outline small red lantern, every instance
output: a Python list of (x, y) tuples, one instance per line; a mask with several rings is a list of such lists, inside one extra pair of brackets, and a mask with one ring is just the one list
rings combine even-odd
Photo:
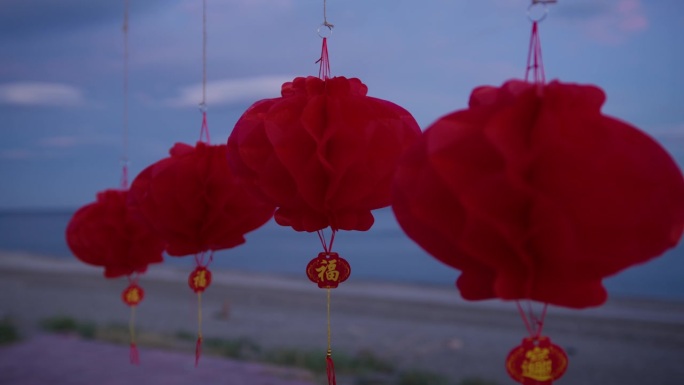
[(313, 282), (317, 284), (319, 288), (331, 289), (332, 288), (337, 288), (339, 284), (345, 281), (349, 278), (351, 272), (351, 268), (348, 262), (342, 258), (335, 252), (320, 252), (318, 257), (309, 262), (306, 269), (307, 277)]
[(96, 202), (91, 203), (77, 210), (71, 219), (66, 230), (66, 240), (69, 247), (76, 257), (85, 263), (104, 268), (104, 277), (113, 278), (144, 273), (150, 264), (163, 262), (164, 244), (139, 217), (135, 211), (127, 205), (128, 191), (111, 189), (98, 193)]
[(129, 192), (126, 188), (127, 167), (123, 169), (123, 190), (106, 190), (97, 194), (97, 201), (80, 208), (73, 216), (66, 229), (66, 240), (71, 250), (78, 259), (88, 264), (104, 267), (105, 278), (127, 276), (131, 284), (122, 292), (122, 300), (131, 308), (130, 353), (130, 362), (135, 365), (139, 364), (139, 355), (135, 338), (134, 324), (135, 308), (143, 299), (144, 291), (137, 283), (137, 275), (145, 272), (149, 264), (162, 262), (164, 244), (142, 219), (135, 209), (127, 205)]

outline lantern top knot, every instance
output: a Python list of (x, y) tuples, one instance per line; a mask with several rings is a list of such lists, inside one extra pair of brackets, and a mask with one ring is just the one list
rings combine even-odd
[(312, 97), (322, 95), (326, 95), (331, 97), (350, 96), (366, 96), (369, 88), (357, 78), (334, 77), (323, 80), (317, 77), (309, 76), (307, 77), (297, 77), (291, 82), (287, 82), (282, 85), (281, 94), (284, 98), (297, 95)]

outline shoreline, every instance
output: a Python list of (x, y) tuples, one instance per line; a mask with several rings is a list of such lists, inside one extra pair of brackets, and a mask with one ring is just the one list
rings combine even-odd
[[(480, 301), (468, 301), (461, 298), (455, 286), (424, 283), (413, 283), (359, 279), (351, 279), (340, 286), (340, 295), (363, 296), (381, 299), (424, 301), (437, 305), (451, 305), (481, 309), (503, 309), (514, 307), (514, 302), (496, 299)], [(0, 250), (0, 270), (14, 270), (34, 272), (56, 272), (81, 274), (112, 282), (125, 281), (125, 278), (105, 279), (101, 268), (85, 264), (73, 258), (56, 258), (33, 253), (5, 251)], [(655, 310), (665, 307), (673, 310), (674, 321), (684, 323), (684, 301), (663, 298), (633, 297), (611, 295), (603, 306), (584, 309), (572, 309), (550, 306), (554, 312), (582, 314), (591, 317), (603, 317), (608, 316), (627, 317), (631, 314), (624, 309), (634, 307), (639, 309), (638, 319), (643, 319), (644, 311)], [(316, 286), (303, 275), (267, 273), (262, 273), (219, 267), (211, 267), (212, 275), (212, 284), (237, 286), (247, 288), (256, 286), (277, 290), (310, 291)], [(145, 274), (141, 275), (141, 281), (187, 282), (188, 267), (165, 264), (152, 265)], [(661, 318), (657, 316), (643, 320), (656, 320)]]
[[(416, 368), (441, 373), (455, 380), (471, 377), (493, 380), (500, 384), (511, 384), (503, 364), (507, 353), (527, 334), (514, 304), (501, 301), (468, 302), (461, 299), (456, 289), (380, 282), (348, 281), (333, 291), (331, 309), (334, 350), (349, 352), (369, 351), (404, 368)], [(558, 384), (606, 384), (639, 385), (650, 383), (679, 385), (684, 375), (681, 359), (684, 355), (684, 304), (662, 301), (610, 299), (605, 306), (579, 311), (555, 307), (549, 309), (543, 333), (568, 352), (571, 367)], [(203, 332), (206, 337), (238, 339), (249, 338), (265, 348), (286, 347), (324, 350), (326, 337), (325, 292), (304, 278), (215, 269), (211, 286), (203, 296)], [(40, 320), (57, 315), (63, 315), (98, 324), (127, 324), (129, 311), (119, 298), (126, 284), (126, 279), (105, 280), (100, 269), (85, 265), (76, 260), (60, 260), (20, 253), (0, 253), (0, 316), (11, 316), (31, 334)], [(140, 279), (147, 295), (137, 311), (138, 328), (172, 335), (180, 331), (194, 333), (197, 327), (197, 298), (187, 286), (187, 269), (161, 265), (154, 268)]]

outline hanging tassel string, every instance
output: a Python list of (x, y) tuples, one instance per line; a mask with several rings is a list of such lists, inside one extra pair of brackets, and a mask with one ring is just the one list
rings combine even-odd
[(328, 385), (336, 385), (335, 373), (334, 368), (334, 363), (332, 358), (331, 339), (331, 318), (330, 314), (331, 296), (331, 290), (329, 287), (327, 290), (327, 342), (326, 365), (326, 370), (328, 381)]
[(124, 18), (122, 27), (123, 41), (123, 113), (122, 142), (123, 146), (121, 159), (122, 173), (120, 184), (122, 189), (127, 190), (129, 185), (129, 175), (128, 171), (129, 163), (129, 100), (128, 80), (129, 76), (129, 46), (128, 42), (129, 20), (129, 0), (124, 0)]
[[(326, 308), (327, 330), (327, 340), (326, 363), (326, 370), (328, 381), (328, 385), (336, 385), (336, 381), (334, 367), (334, 363), (332, 358), (331, 321), (331, 316), (330, 312), (331, 304), (331, 288), (326, 288)], [(335, 238), (336, 230), (332, 229), (331, 235), (329, 244), (326, 240), (323, 230), (318, 230), (317, 232), (319, 239), (326, 254), (331, 253)]]
[(135, 327), (136, 309), (135, 305), (131, 307), (130, 319), (129, 323), (130, 343), (130, 353), (129, 351), (130, 363), (133, 365), (139, 365), (140, 361), (139, 354), (136, 341)]
[(196, 344), (195, 355), (195, 367), (198, 367), (199, 361), (201, 354), (201, 348), (203, 339), (202, 332), (202, 293), (198, 291), (197, 295), (198, 301), (198, 332)]

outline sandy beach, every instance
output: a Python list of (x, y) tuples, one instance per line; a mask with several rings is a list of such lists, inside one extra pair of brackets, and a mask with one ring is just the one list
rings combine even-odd
[[(463, 378), (480, 378), (502, 384), (514, 384), (505, 372), (504, 361), (507, 354), (527, 334), (514, 304), (497, 301), (471, 303), (461, 300), (455, 288), (404, 285), (378, 282), (361, 282), (351, 279), (332, 292), (333, 351), (355, 352), (368, 351), (402, 368), (427, 370), (447, 376), (456, 383)], [(556, 384), (639, 385), (647, 384), (681, 385), (684, 381), (684, 303), (640, 300), (612, 299), (603, 307), (580, 311), (550, 307), (544, 328), (545, 334), (568, 352), (570, 362), (567, 374)], [(326, 291), (317, 288), (304, 277), (271, 276), (231, 271), (214, 271), (213, 284), (203, 296), (204, 337), (249, 338), (265, 348), (320, 348), (323, 357), (326, 341)], [(126, 280), (105, 280), (99, 270), (72, 260), (60, 260), (25, 254), (4, 252), (0, 254), (0, 317), (12, 317), (29, 339), (42, 333), (38, 325), (41, 320), (59, 315), (103, 325), (128, 323), (129, 312), (120, 299)], [(168, 266), (154, 266), (140, 281), (147, 294), (137, 313), (138, 329), (164, 333), (195, 332), (197, 323), (196, 297), (187, 286), (187, 270)], [(144, 357), (146, 346), (139, 346)]]

